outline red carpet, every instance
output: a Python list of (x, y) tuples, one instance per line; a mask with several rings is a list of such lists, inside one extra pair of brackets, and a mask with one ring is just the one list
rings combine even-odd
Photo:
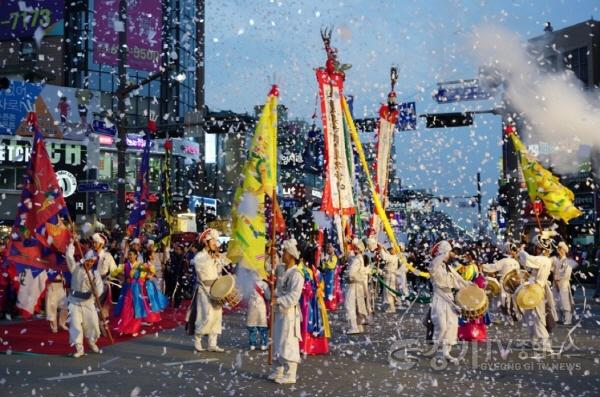
[[(61, 330), (56, 334), (51, 333), (49, 323), (43, 319), (31, 320), (5, 324), (0, 326), (0, 352), (13, 352), (64, 355), (74, 352), (74, 348), (69, 345), (69, 338), (68, 331)], [(168, 308), (161, 313), (161, 322), (148, 326), (144, 326), (138, 337), (168, 329), (172, 329), (183, 325), (185, 321), (185, 316), (188, 305), (183, 305), (177, 309)], [(129, 335), (118, 335), (114, 330), (118, 319), (111, 318), (110, 327), (115, 344), (135, 338)], [(97, 344), (101, 347), (109, 345), (111, 341), (106, 337), (101, 337)], [(87, 345), (84, 341), (84, 348), (88, 350)]]

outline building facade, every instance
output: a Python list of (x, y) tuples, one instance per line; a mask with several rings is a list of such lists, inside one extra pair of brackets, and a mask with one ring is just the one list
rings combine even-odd
[[(560, 175), (562, 183), (573, 191), (575, 195), (574, 204), (583, 211), (583, 215), (570, 221), (568, 225), (561, 225), (561, 234), (568, 237), (577, 248), (583, 251), (589, 251), (599, 244), (600, 240), (598, 217), (599, 202), (598, 185), (598, 171), (600, 164), (600, 148), (591, 147), (572, 142), (569, 136), (562, 142), (547, 142), (533, 141), (527, 142), (530, 150), (545, 164), (552, 168), (552, 158), (558, 150), (567, 150), (577, 153), (578, 171), (570, 174)], [(543, 70), (549, 73), (562, 73), (569, 70), (581, 83), (582, 89), (589, 92), (597, 90), (600, 85), (600, 22), (591, 19), (556, 31), (548, 22), (543, 34), (529, 40), (529, 51), (538, 61)], [(528, 216), (525, 226), (526, 232), (536, 227), (537, 221), (531, 213), (531, 204), (525, 204), (524, 213)], [(527, 120), (520, 120), (526, 128)], [(597, 130), (600, 134), (600, 125)], [(551, 220), (545, 220), (549, 224)]]
[[(0, 75), (12, 81), (8, 90), (0, 91), (0, 144), (7, 156), (0, 156), (0, 190), (8, 199), (0, 201), (0, 222), (10, 223), (14, 218), (23, 171), (27, 163), (27, 147), (31, 146), (31, 134), (23, 120), (27, 107), (33, 107), (37, 113), (41, 130), (47, 140), (56, 170), (68, 171), (82, 187), (66, 199), (78, 222), (99, 220), (111, 226), (116, 210), (116, 129), (118, 74), (118, 33), (122, 28), (118, 20), (118, 1), (108, 2), (97, 0), (46, 0), (32, 2), (30, 23), (17, 23), (0, 26), (0, 57), (5, 60)], [(196, 109), (196, 64), (203, 61), (202, 54), (197, 52), (196, 4), (197, 0), (131, 0), (127, 2), (127, 80), (129, 84), (137, 84), (169, 67), (159, 78), (134, 91), (126, 100), (127, 149), (126, 164), (128, 191), (135, 191), (135, 174), (139, 168), (141, 149), (139, 145), (150, 114), (156, 114), (159, 132), (153, 143), (151, 166), (151, 192), (159, 193), (160, 170), (165, 160), (164, 139), (168, 137), (174, 139), (171, 178), (176, 210), (187, 211), (186, 198), (193, 192), (187, 182), (194, 177), (200, 148), (198, 144), (184, 136), (183, 123), (185, 114)], [(19, 1), (9, 0), (4, 4), (0, 16), (8, 18), (12, 11), (19, 10)], [(32, 26), (37, 14), (45, 16), (38, 26)], [(99, 182), (100, 187), (93, 191), (92, 182)], [(79, 162), (64, 163), (76, 158)]]

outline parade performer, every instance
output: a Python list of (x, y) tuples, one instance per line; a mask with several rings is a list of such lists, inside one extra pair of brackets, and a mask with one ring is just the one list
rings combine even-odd
[(514, 270), (518, 270), (520, 267), (519, 263), (516, 259), (518, 254), (518, 250), (516, 245), (507, 241), (501, 246), (501, 250), (505, 258), (503, 258), (494, 263), (482, 265), (483, 271), (490, 274), (496, 274), (496, 277), (501, 286), (501, 294), (496, 298), (492, 298), (492, 302), (490, 304), (492, 316), (494, 316), (494, 310), (499, 309), (501, 310), (501, 315), (506, 316), (504, 322), (509, 325), (513, 325), (513, 318), (518, 319), (520, 315), (519, 311), (516, 307), (513, 296), (505, 290), (502, 281), (505, 275)]
[(169, 252), (168, 247), (164, 247), (163, 252), (157, 252), (154, 240), (148, 240), (146, 244), (147, 255), (152, 254), (152, 264), (156, 272), (155, 275), (155, 282), (161, 292), (165, 291), (164, 271), (166, 262), (169, 260)]
[(64, 330), (68, 330), (66, 323), (67, 317), (66, 294), (65, 281), (61, 272), (49, 271), (48, 274), (48, 279), (46, 287), (45, 304), (46, 318), (49, 322), (52, 333), (58, 333), (58, 327)]
[(273, 370), (268, 378), (280, 384), (291, 384), (296, 383), (297, 368), (300, 361), (300, 348), (301, 332), (300, 328), (301, 318), (299, 301), (303, 290), (304, 279), (300, 270), (296, 265), (299, 260), (300, 256), (296, 240), (290, 239), (283, 242), (283, 255), (282, 259), (284, 268), (277, 272), (281, 274), (277, 279), (273, 307), (274, 312), (273, 337)]
[(339, 262), (338, 256), (336, 254), (332, 243), (327, 244), (326, 253), (321, 262), (322, 272), (325, 285), (325, 305), (328, 311), (335, 311), (342, 304), (344, 299), (340, 279), (341, 266), (338, 266)]
[[(83, 338), (85, 337), (92, 352), (96, 353), (100, 352), (96, 342), (100, 335), (99, 321), (94, 301), (92, 289), (94, 287), (99, 294), (102, 290), (102, 280), (97, 271), (91, 271), (97, 259), (96, 254), (91, 250), (85, 253), (82, 263), (78, 263), (73, 256), (75, 250), (73, 240), (66, 249), (65, 257), (68, 268), (71, 273), (71, 290), (68, 297), (69, 327), (70, 344), (75, 347), (76, 351), (72, 355), (75, 359), (84, 355)], [(86, 271), (91, 275), (93, 285), (90, 285), (90, 280)]]
[(433, 293), (431, 305), (431, 319), (433, 326), (433, 340), (437, 347), (441, 347), (441, 355), (452, 362), (456, 362), (455, 358), (451, 356), (450, 352), (453, 345), (457, 344), (458, 326), (458, 309), (454, 301), (454, 297), (452, 289), (458, 289), (470, 285), (453, 268), (448, 265), (449, 261), (454, 257), (450, 243), (443, 240), (433, 246), (431, 253), (433, 258), (429, 268), (430, 278), (433, 288)]
[[(489, 315), (487, 312), (476, 318), (466, 318), (462, 316), (459, 317), (458, 338), (459, 340), (472, 342), (485, 342), (487, 339), (487, 327), (490, 323)], [(477, 265), (475, 254), (469, 251), (464, 254), (464, 256), (468, 263), (462, 267), (462, 269), (458, 271), (466, 281), (472, 282), (480, 288), (485, 290), (486, 286), (486, 279), (482, 271), (481, 267)]]
[(248, 331), (250, 351), (254, 351), (259, 346), (261, 351), (266, 351), (268, 348), (268, 303), (270, 300), (270, 289), (268, 283), (264, 280), (257, 280), (254, 290), (251, 293), (248, 303), (248, 308), (246, 320), (246, 326)]
[[(390, 253), (380, 244), (378, 246), (379, 253), (384, 263), (383, 273), (385, 284), (391, 288), (395, 288), (397, 283), (397, 273), (400, 266), (398, 253), (393, 246)], [(396, 309), (395, 303), (396, 297), (394, 293), (387, 288), (384, 288), (384, 302), (387, 304), (386, 313), (395, 313)]]
[(119, 317), (116, 330), (121, 333), (129, 335), (137, 335), (144, 323), (154, 323), (160, 321), (160, 313), (157, 311), (152, 311), (147, 295), (145, 293), (145, 282), (148, 274), (151, 273), (151, 269), (143, 263), (137, 263), (138, 252), (131, 246), (128, 251), (128, 257), (124, 264), (119, 265), (112, 274), (113, 277), (122, 274), (124, 278), (119, 299), (114, 311), (115, 316)]
[(573, 316), (572, 309), (574, 305), (570, 282), (572, 271), (576, 264), (574, 260), (568, 257), (569, 248), (566, 243), (561, 241), (557, 247), (558, 256), (553, 258), (554, 291), (554, 295), (560, 309), (561, 319), (564, 325), (571, 325)]
[[(217, 340), (222, 331), (222, 307), (221, 303), (212, 300), (210, 296), (210, 288), (217, 278), (221, 276), (223, 269), (230, 261), (219, 252), (219, 232), (213, 228), (208, 228), (199, 236), (199, 240), (204, 246), (203, 250), (199, 252), (194, 258), (194, 266), (196, 273), (197, 284), (195, 296), (195, 300), (191, 305), (195, 305), (196, 315), (194, 323), (194, 347), (197, 352), (203, 351), (202, 338), (204, 335), (208, 335), (208, 351), (215, 352), (223, 352), (224, 350), (217, 346)], [(193, 319), (190, 317), (189, 322)]]
[(405, 247), (403, 243), (399, 243), (399, 250), (398, 254), (399, 260), (399, 265), (396, 274), (397, 286), (397, 290), (402, 294), (400, 298), (400, 307), (407, 303), (407, 299), (409, 295), (408, 280), (407, 274), (408, 272), (408, 261), (404, 253), (405, 251)]
[(106, 250), (105, 248), (107, 244), (108, 240), (103, 234), (97, 233), (92, 234), (92, 240), (94, 248), (98, 257), (98, 262), (97, 269), (103, 281), (104, 288), (100, 297), (100, 301), (105, 319), (109, 315), (112, 298), (111, 295), (111, 289), (108, 280), (109, 275), (117, 268), (115, 261), (111, 253)]
[(350, 327), (346, 333), (350, 335), (353, 334), (359, 334), (363, 332), (363, 323), (366, 322), (369, 313), (367, 307), (367, 297), (365, 291), (367, 278), (364, 268), (365, 268), (363, 254), (365, 250), (364, 243), (355, 237), (352, 241), (348, 262), (349, 261), (347, 272), (347, 285), (345, 293), (345, 314)]
[(150, 311), (149, 315), (153, 316), (151, 323), (160, 321), (160, 312), (164, 310), (169, 304), (168, 298), (163, 294), (159, 286), (160, 281), (158, 280), (156, 266), (153, 264), (156, 263), (155, 258), (156, 252), (149, 250), (146, 254), (146, 262), (139, 268), (140, 274), (140, 278), (143, 283), (142, 290), (145, 299), (147, 299), (149, 305)]
[(552, 247), (553, 242), (550, 238), (544, 235), (537, 235), (535, 243), (536, 251), (536, 255), (531, 255), (524, 250), (519, 251), (519, 261), (525, 267), (531, 270), (530, 282), (539, 284), (542, 288), (544, 292), (544, 297), (538, 306), (533, 309), (523, 310), (523, 319), (528, 326), (533, 348), (546, 352), (552, 353), (550, 334), (553, 324), (557, 319), (552, 292), (548, 280), (550, 274), (552, 269), (552, 262), (549, 257)]
[(310, 264), (315, 257), (313, 250), (306, 250), (303, 260), (298, 266), (304, 278), (304, 284), (301, 299), (300, 297), (301, 319), (301, 336), (300, 349), (303, 354), (308, 355), (312, 355), (327, 354), (329, 351), (328, 340), (331, 336), (326, 308), (324, 300), (324, 282), (320, 271)]

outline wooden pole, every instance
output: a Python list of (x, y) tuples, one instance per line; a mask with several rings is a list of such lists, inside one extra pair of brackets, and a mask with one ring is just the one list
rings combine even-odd
[[(96, 305), (97, 305), (99, 317), (103, 327), (109, 339), (111, 344), (114, 344), (114, 340), (110, 331), (109, 327), (102, 311), (102, 307), (91, 275), (84, 263), (83, 267), (86, 273)], [(75, 226), (73, 220), (68, 213), (68, 220), (71, 227), (72, 232), (75, 233)], [(76, 245), (78, 248), (79, 253), (83, 260), (84, 256), (78, 240)]]
[(269, 325), (269, 336), (268, 364), (272, 366), (273, 356), (273, 341), (272, 339), (274, 319), (275, 297), (275, 275), (276, 257), (275, 253), (276, 233), (276, 222), (275, 209), (277, 205), (277, 200), (275, 188), (274, 187), (272, 194), (272, 217), (271, 228), (272, 226), (270, 257), (271, 266), (270, 273), (270, 295), (271, 299), (270, 302)]

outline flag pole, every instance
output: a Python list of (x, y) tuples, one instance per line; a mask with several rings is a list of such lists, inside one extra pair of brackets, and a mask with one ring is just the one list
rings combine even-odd
[(274, 186), (272, 196), (273, 197), (271, 210), (272, 214), (271, 229), (272, 229), (271, 238), (270, 261), (271, 265), (270, 274), (270, 281), (269, 285), (271, 298), (270, 302), (269, 325), (269, 336), (268, 364), (272, 366), (273, 356), (273, 342), (272, 337), (274, 320), (275, 298), (275, 270), (276, 262), (275, 264), (276, 257), (275, 253), (276, 231), (276, 222), (275, 209), (277, 204), (276, 190)]
[[(96, 304), (98, 308), (98, 313), (104, 329), (109, 339), (111, 344), (115, 344), (109, 327), (102, 311), (102, 307), (91, 275), (84, 263), (83, 267), (87, 276), (94, 299)], [(68, 221), (71, 227), (72, 232), (75, 233), (75, 226), (69, 213), (68, 216)], [(79, 253), (83, 260), (84, 256), (79, 242), (77, 239), (77, 246)]]

